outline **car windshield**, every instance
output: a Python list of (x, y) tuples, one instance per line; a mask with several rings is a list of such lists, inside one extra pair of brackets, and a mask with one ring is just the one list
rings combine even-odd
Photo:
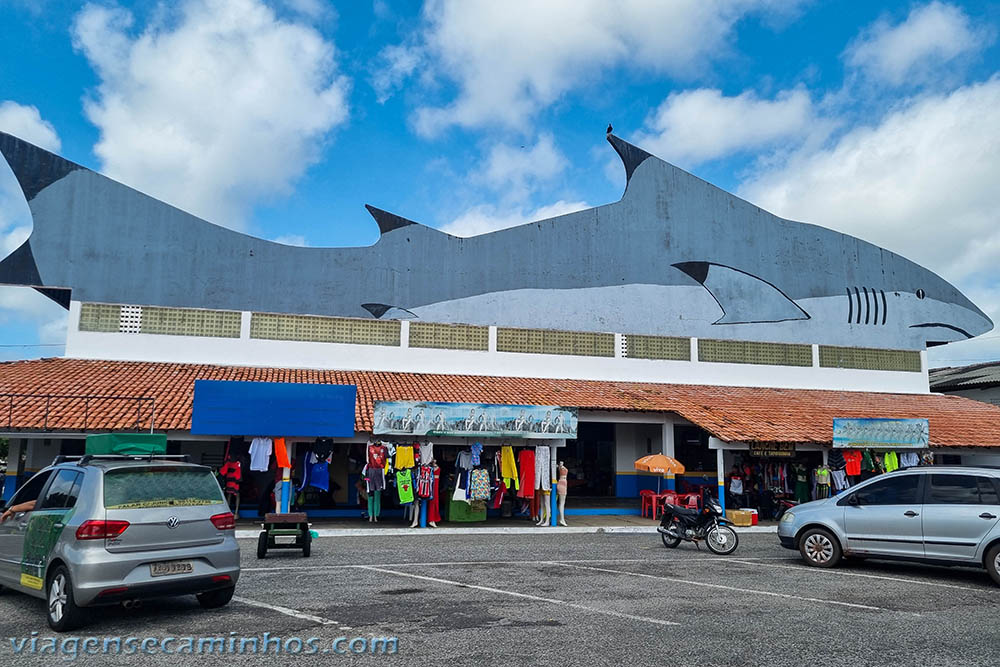
[(104, 504), (107, 509), (126, 509), (180, 506), (210, 505), (224, 502), (219, 485), (210, 471), (205, 469), (162, 466), (158, 467), (126, 468), (107, 471), (104, 478)]

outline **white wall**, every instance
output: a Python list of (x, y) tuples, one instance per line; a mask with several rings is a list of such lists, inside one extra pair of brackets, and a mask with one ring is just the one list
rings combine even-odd
[[(71, 305), (65, 356), (71, 358), (132, 361), (146, 361), (297, 368), (484, 375), (568, 379), (842, 390), (902, 393), (928, 393), (926, 353), (922, 352), (922, 373), (819, 368), (815, 353), (813, 367), (798, 367), (655, 360), (428, 349), (386, 346), (264, 340), (249, 338), (249, 329), (245, 326), (240, 339), (206, 338), (143, 334), (81, 332), (78, 328), (80, 304), (74, 301)], [(695, 340), (692, 353), (697, 357)]]
[(982, 388), (974, 388), (955, 390), (951, 390), (943, 393), (950, 395), (960, 396), (987, 403), (1000, 406), (1000, 386)]

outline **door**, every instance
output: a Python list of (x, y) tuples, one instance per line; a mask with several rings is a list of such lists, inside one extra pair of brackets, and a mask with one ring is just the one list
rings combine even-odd
[(83, 474), (70, 468), (56, 471), (43, 496), (29, 516), (24, 528), (23, 541), (23, 552), (20, 576), (20, 583), (23, 587), (35, 590), (41, 590), (45, 582), (49, 557), (53, 548), (62, 535), (66, 522), (76, 503)]
[(922, 510), (919, 493), (922, 474), (891, 475), (855, 489), (837, 504), (845, 506), (844, 520), (848, 551), (867, 554), (918, 557), (923, 557), (923, 540), (920, 514)]
[[(16, 513), (5, 522), (0, 523), (0, 578), (6, 585), (18, 585), (20, 581), (21, 565), (23, 558), (24, 537), (31, 511)], [(30, 501), (37, 500), (52, 473), (50, 469), (37, 474), (27, 481), (15, 494), (6, 506), (11, 507)]]
[(923, 522), (924, 546), (927, 557), (947, 559), (971, 560), (975, 558), (979, 545), (1000, 519), (1000, 501), (994, 479), (986, 476), (967, 474), (931, 474), (925, 491)]

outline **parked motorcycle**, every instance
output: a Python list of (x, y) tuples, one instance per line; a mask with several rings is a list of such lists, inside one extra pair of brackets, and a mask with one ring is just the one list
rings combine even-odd
[(665, 547), (676, 548), (682, 540), (692, 542), (697, 545), (704, 540), (710, 550), (717, 555), (728, 555), (734, 552), (738, 545), (738, 537), (730, 522), (724, 518), (722, 507), (712, 495), (705, 494), (703, 498), (703, 509), (691, 509), (669, 504), (665, 506), (658, 531)]

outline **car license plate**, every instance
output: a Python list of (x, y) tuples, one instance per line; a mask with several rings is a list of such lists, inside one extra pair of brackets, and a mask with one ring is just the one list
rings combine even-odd
[(155, 562), (150, 564), (150, 574), (154, 577), (193, 573), (193, 564), (189, 561), (166, 561), (164, 562)]

